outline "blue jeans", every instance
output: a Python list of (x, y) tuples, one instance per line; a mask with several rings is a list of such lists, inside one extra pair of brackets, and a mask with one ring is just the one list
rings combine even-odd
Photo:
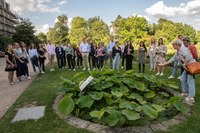
[(189, 96), (190, 96), (194, 97), (195, 95), (195, 79), (193, 75), (189, 74), (184, 70), (181, 76), (181, 80), (182, 92), (188, 93), (189, 91)]
[(176, 60), (175, 59), (174, 64), (171, 76), (175, 77), (178, 67), (178, 61)]
[(118, 53), (117, 52), (114, 58), (113, 67), (113, 69), (119, 69), (120, 63), (120, 54)]

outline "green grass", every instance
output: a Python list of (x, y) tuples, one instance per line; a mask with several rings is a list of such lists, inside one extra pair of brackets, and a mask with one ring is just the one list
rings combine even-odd
[[(71, 78), (78, 71), (74, 72), (67, 69), (66, 70), (51, 72), (47, 71), (44, 75), (39, 75), (25, 91), (15, 103), (4, 116), (0, 121), (0, 133), (90, 133), (90, 131), (84, 129), (80, 129), (75, 127), (68, 124), (63, 120), (58, 117), (53, 111), (52, 106), (57, 95), (57, 89), (59, 86), (61, 81), (60, 78), (62, 76), (67, 78)], [(200, 133), (200, 127), (199, 125), (200, 121), (200, 90), (197, 88), (200, 88), (199, 75), (196, 81), (196, 98), (195, 96), (196, 103), (195, 103), (192, 115), (184, 122), (180, 124), (175, 126), (171, 126), (168, 130), (169, 133)], [(37, 105), (46, 106), (45, 112), (45, 116), (37, 121), (33, 120), (23, 121), (13, 123), (11, 122), (15, 115), (18, 109), (32, 104)], [(172, 68), (168, 66), (165, 70), (164, 75), (161, 79), (166, 80), (171, 73)], [(138, 64), (134, 62), (133, 69), (138, 73)], [(146, 73), (155, 74), (157, 72), (149, 72), (149, 64), (146, 67)], [(175, 79), (170, 81), (172, 81), (176, 84), (180, 86), (179, 80)], [(81, 72), (81, 69), (77, 70)], [(163, 131), (159, 133), (164, 133)], [(124, 71), (126, 70), (122, 70), (122, 72)]]

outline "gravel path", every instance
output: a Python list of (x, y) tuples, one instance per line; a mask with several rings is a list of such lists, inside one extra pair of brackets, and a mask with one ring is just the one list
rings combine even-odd
[[(17, 83), (14, 85), (9, 85), (8, 79), (7, 76), (8, 76), (7, 72), (4, 71), (6, 63), (4, 58), (0, 58), (0, 99), (1, 97), (0, 104), (0, 120), (2, 117), (7, 111), (14, 103), (20, 96), (24, 91), (31, 83), (36, 76), (35, 74), (33, 77), (33, 72), (32, 67), (30, 62), (29, 65), (29, 72), (32, 79), (30, 80), (23, 77), (21, 82), (18, 81), (16, 77), (15, 78), (14, 81)], [(15, 75), (16, 76), (16, 72)]]

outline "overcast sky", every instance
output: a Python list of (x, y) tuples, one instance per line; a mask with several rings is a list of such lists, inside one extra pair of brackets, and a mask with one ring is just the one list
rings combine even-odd
[(58, 15), (64, 14), (68, 15), (69, 21), (71, 21), (73, 17), (79, 16), (83, 17), (87, 19), (96, 16), (100, 16), (106, 23), (110, 24), (115, 19), (117, 15), (121, 15), (123, 17), (127, 17), (131, 15), (140, 15), (145, 17), (150, 23), (157, 22), (158, 18), (165, 18), (177, 22), (181, 22), (189, 24), (193, 26), (196, 30), (200, 30), (200, 0), (165, 0), (161, 1), (155, 0), (5, 0), (11, 4), (11, 8), (16, 12), (23, 18), (28, 18), (32, 21), (38, 32), (47, 32), (49, 28), (53, 26)]

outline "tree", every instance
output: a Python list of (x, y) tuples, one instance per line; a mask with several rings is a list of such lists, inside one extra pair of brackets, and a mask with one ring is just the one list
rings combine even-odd
[(50, 28), (48, 33), (47, 34), (47, 40), (51, 40), (51, 42), (55, 44), (59, 44), (63, 42), (63, 41), (67, 41), (69, 39), (67, 38), (69, 29), (67, 25), (68, 21), (68, 17), (65, 15), (60, 15), (62, 16), (58, 16), (57, 19), (58, 20), (55, 24), (53, 28)]
[(7, 37), (3, 35), (0, 34), (0, 50), (5, 51), (8, 44), (12, 43), (13, 41), (11, 37)]
[(34, 32), (35, 32), (34, 28), (35, 28), (32, 24), (32, 23), (29, 19), (25, 19), (21, 18), (21, 21), (17, 24), (16, 29), (16, 31), (12, 37), (15, 42), (19, 42), (22, 41), (26, 44), (28, 45), (32, 42), (35, 42), (36, 36), (35, 38)]
[(47, 42), (47, 40), (46, 36), (43, 32), (39, 32), (41, 33), (38, 33), (37, 37), (40, 42)]
[(89, 31), (89, 37), (93, 43), (94, 42), (97, 43), (97, 44), (102, 41), (104, 42), (108, 42), (109, 38), (109, 28), (107, 24), (100, 19), (100, 17), (92, 17), (94, 18), (90, 18), (88, 21)]
[(138, 40), (140, 40), (145, 36), (147, 35), (147, 30), (148, 24), (147, 20), (143, 17), (138, 17), (137, 15), (135, 16), (131, 16), (127, 18), (123, 18), (120, 16), (119, 15), (113, 23), (112, 21), (112, 26), (114, 30), (114, 34), (119, 37), (121, 38), (121, 42), (123, 42), (127, 40), (132, 40), (130, 41), (138, 42)]
[(77, 17), (73, 18), (73, 19), (71, 23), (71, 28), (69, 32), (69, 36), (68, 36), (71, 43), (76, 44), (76, 45), (80, 42), (81, 42), (83, 38), (88, 37), (89, 32), (88, 28), (88, 24), (86, 20), (84, 18), (80, 17)]

